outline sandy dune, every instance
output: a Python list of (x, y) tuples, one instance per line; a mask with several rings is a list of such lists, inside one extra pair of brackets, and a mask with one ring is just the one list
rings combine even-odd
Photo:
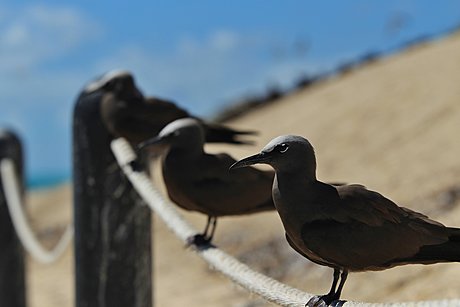
[[(257, 152), (272, 137), (282, 134), (299, 134), (308, 137), (316, 149), (318, 161), (318, 175), (319, 179), (361, 183), (382, 193), (400, 204), (425, 213), (448, 225), (460, 227), (460, 209), (457, 190), (460, 185), (460, 142), (457, 137), (460, 125), (460, 34), (411, 49), (292, 94), (277, 102), (256, 110), (229, 123), (236, 127), (261, 130), (257, 146), (251, 147), (208, 146), (209, 151), (226, 151), (238, 158)], [(322, 293), (328, 290), (332, 271), (308, 262), (291, 250), (284, 241), (282, 229), (276, 213), (265, 213), (260, 215), (221, 219), (215, 243), (258, 270), (292, 285), (313, 293)], [(186, 251), (181, 243), (167, 231), (161, 221), (155, 220), (155, 298), (157, 306), (266, 306), (264, 302), (240, 289), (212, 270), (191, 251)], [(350, 274), (343, 295), (345, 299), (381, 302), (451, 298), (460, 298), (460, 264), (442, 264), (429, 266), (405, 266), (381, 272)], [(28, 263), (28, 280), (30, 307), (72, 306), (73, 299), (72, 272), (72, 254), (70, 250), (59, 262), (51, 266), (40, 265), (30, 259)], [(31, 194), (30, 202), (31, 217), (45, 240), (51, 241), (55, 237), (56, 229), (63, 226), (70, 217), (70, 188), (66, 186), (55, 190)], [(201, 229), (206, 219), (197, 214), (186, 214)]]

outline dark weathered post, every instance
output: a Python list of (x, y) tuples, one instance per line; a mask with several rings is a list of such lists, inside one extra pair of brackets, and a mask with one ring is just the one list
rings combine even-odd
[[(7, 206), (3, 189), (3, 185), (0, 177), (0, 273), (0, 306), (17, 307), (26, 307), (25, 274), (24, 254), (22, 246), (17, 236), (12, 224)], [(21, 144), (19, 139), (14, 133), (4, 130), (0, 130), (0, 159), (7, 158), (13, 159), (18, 173), (18, 177), (21, 181), (20, 185), (24, 192), (23, 185), (23, 156)]]
[(74, 111), (73, 122), (73, 171), (76, 279), (76, 307), (112, 307), (121, 306), (148, 307), (152, 306), (151, 238), (151, 212), (144, 204), (118, 166), (110, 148), (111, 137), (102, 122), (100, 113), (101, 93), (88, 94), (83, 92), (77, 100)]

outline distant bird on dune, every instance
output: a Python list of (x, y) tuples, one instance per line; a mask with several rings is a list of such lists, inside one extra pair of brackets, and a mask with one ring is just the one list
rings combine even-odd
[(159, 133), (161, 129), (169, 123), (180, 118), (193, 117), (202, 123), (205, 131), (207, 142), (219, 142), (235, 144), (246, 144), (251, 142), (239, 139), (240, 136), (245, 135), (255, 134), (255, 131), (239, 131), (219, 124), (206, 122), (192, 115), (172, 102), (158, 98), (150, 97), (145, 97), (137, 87), (133, 75), (126, 71), (113, 71), (108, 73), (86, 86), (82, 95), (97, 95), (102, 99), (101, 106), (101, 114), (103, 121), (110, 133), (117, 137), (126, 137), (131, 143), (136, 144), (154, 136)]
[(179, 206), (183, 209), (200, 212), (208, 216), (208, 220), (203, 234), (194, 237), (191, 243), (202, 245), (211, 242), (215, 230), (217, 218), (223, 216), (241, 215), (271, 210), (275, 210), (271, 194), (274, 171), (264, 171), (253, 168), (242, 169), (235, 172), (229, 172), (228, 168), (237, 161), (227, 154), (208, 154), (204, 150), (205, 135), (200, 121), (190, 118), (175, 120), (160, 131), (158, 136), (139, 144), (140, 149), (149, 146), (162, 148), (164, 155), (162, 163), (162, 172), (169, 197)]

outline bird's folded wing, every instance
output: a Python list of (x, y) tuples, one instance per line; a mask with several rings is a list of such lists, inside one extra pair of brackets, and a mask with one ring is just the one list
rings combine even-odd
[(177, 118), (189, 117), (190, 115), (187, 111), (181, 108), (173, 102), (164, 99), (153, 97), (147, 97), (145, 100), (145, 107), (151, 111), (152, 112), (157, 112), (162, 114), (165, 113), (169, 114), (170, 116), (175, 115), (177, 120)]
[(193, 185), (190, 194), (198, 201), (202, 203), (206, 202), (210, 206), (214, 206), (216, 210), (220, 210), (220, 214), (239, 214), (250, 213), (266, 207), (268, 202), (270, 209), (274, 209), (271, 199), (271, 185), (272, 179), (262, 171), (255, 169), (244, 169), (240, 172), (234, 171), (229, 172), (228, 167), (236, 161), (225, 153), (218, 155), (207, 155), (203, 157), (197, 166), (201, 170), (193, 175)]
[(340, 200), (340, 204), (337, 208), (336, 214), (337, 218), (344, 221), (349, 220), (355, 220), (370, 226), (380, 226), (388, 222), (397, 224), (413, 222), (425, 224), (425, 223), (438, 226), (443, 226), (443, 225), (430, 219), (425, 215), (397, 205), (391, 200), (376, 192), (367, 189), (361, 185), (345, 185), (336, 187)]

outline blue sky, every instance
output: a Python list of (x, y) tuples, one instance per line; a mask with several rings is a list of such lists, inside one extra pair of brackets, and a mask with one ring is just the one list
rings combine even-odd
[(16, 1), (0, 1), (0, 126), (12, 128), (20, 134), (25, 144), (28, 177), (69, 175), (71, 167), (71, 114), (75, 97), (87, 81), (109, 70), (119, 68), (132, 70), (144, 94), (170, 98), (197, 115), (209, 116), (227, 104), (245, 95), (261, 93), (271, 85), (290, 86), (302, 74), (319, 72), (369, 51), (386, 50), (418, 35), (439, 33), (460, 23), (460, 1), (419, 1), (415, 0), (383, 1), (273, 1), (269, 0), (197, 1), (78, 1)]

